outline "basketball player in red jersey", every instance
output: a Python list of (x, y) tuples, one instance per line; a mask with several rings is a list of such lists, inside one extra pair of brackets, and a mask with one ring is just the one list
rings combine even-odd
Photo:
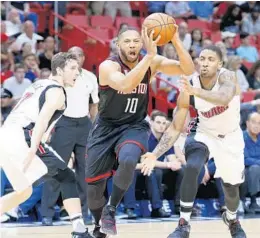
[[(118, 54), (107, 59), (100, 66), (99, 71), (100, 95), (99, 114), (89, 136), (86, 166), (86, 180), (88, 184), (87, 198), (89, 207), (95, 219), (94, 237), (99, 238), (104, 238), (107, 234), (116, 235), (115, 211), (125, 193), (132, 181), (136, 165), (140, 158), (147, 148), (149, 132), (149, 124), (144, 120), (147, 114), (147, 110), (149, 95), (148, 96), (150, 79), (158, 72), (162, 72), (169, 75), (177, 75), (182, 74), (189, 75), (193, 73), (194, 69), (193, 63), (189, 54), (183, 46), (178, 36), (178, 30), (173, 38), (172, 42), (177, 52), (180, 61), (171, 60), (157, 54), (157, 47), (156, 43), (159, 39), (153, 40), (153, 31), (149, 38), (145, 27), (142, 31), (142, 37), (136, 29), (129, 28), (119, 32), (117, 45), (118, 47)], [(107, 206), (105, 200), (104, 193), (106, 186), (106, 181), (113, 173), (114, 165), (118, 168), (113, 179), (113, 190)], [(141, 59), (140, 54), (143, 44), (148, 53)], [(100, 221), (103, 234), (100, 232)]]

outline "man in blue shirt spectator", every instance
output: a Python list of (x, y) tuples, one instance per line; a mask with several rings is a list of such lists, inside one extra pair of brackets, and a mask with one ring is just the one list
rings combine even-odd
[(251, 203), (248, 209), (253, 212), (260, 212), (260, 207), (257, 203), (256, 200), (258, 192), (260, 192), (260, 133), (260, 113), (255, 112), (250, 114), (247, 121), (247, 129), (244, 133), (245, 149), (244, 148), (245, 164), (246, 168), (245, 175), (246, 180), (245, 180), (251, 200)]
[(255, 63), (259, 58), (259, 56), (256, 48), (255, 47), (250, 45), (250, 36), (249, 34), (245, 32), (241, 32), (240, 34), (241, 46), (237, 48), (236, 53), (237, 51), (237, 55), (241, 57), (242, 59), (251, 63)]
[[(146, 177), (147, 181), (147, 189), (150, 200), (151, 201), (152, 209), (151, 217), (169, 217), (170, 213), (164, 211), (162, 201), (162, 187), (163, 169), (159, 168), (155, 168), (155, 169), (151, 175)], [(149, 151), (153, 151), (153, 150), (157, 145), (162, 135), (166, 129), (167, 125), (167, 115), (159, 111), (156, 110), (151, 113), (151, 134), (148, 143), (149, 147)], [(181, 165), (180, 161), (176, 159), (173, 147), (163, 155), (157, 160), (165, 163), (169, 165), (169, 169), (176, 171), (181, 169)], [(176, 184), (177, 188), (181, 184), (180, 181)]]
[(200, 20), (206, 21), (210, 21), (212, 19), (214, 7), (213, 4), (213, 2), (209, 1), (190, 1), (189, 4), (190, 7), (195, 16)]

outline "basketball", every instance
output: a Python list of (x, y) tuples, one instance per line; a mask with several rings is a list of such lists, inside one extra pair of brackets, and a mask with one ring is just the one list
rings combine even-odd
[(160, 46), (167, 44), (172, 38), (176, 31), (176, 28), (174, 24), (176, 24), (175, 20), (171, 17), (166, 14), (160, 13), (154, 13), (145, 18), (145, 19), (143, 23), (143, 27), (147, 27), (148, 33), (149, 36), (152, 30), (154, 30), (154, 40), (160, 35), (161, 37), (157, 45)]

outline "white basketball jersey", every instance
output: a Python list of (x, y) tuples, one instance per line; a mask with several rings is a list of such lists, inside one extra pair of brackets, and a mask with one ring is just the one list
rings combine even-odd
[[(194, 96), (194, 105), (197, 111), (198, 115), (197, 125), (196, 132), (204, 132), (215, 135), (225, 135), (236, 130), (240, 127), (240, 96), (236, 94), (227, 106), (218, 105), (219, 106), (202, 99)], [(192, 79), (193, 86), (198, 88), (202, 88), (200, 81), (199, 75), (195, 75)], [(219, 76), (227, 69), (222, 68), (219, 73), (216, 83), (211, 91), (218, 91), (219, 87), (220, 87), (219, 82)]]
[[(28, 129), (32, 129), (37, 119), (41, 109), (45, 101), (45, 94), (48, 89), (55, 87), (62, 88), (62, 86), (55, 81), (51, 80), (38, 80), (26, 89), (22, 97), (11, 112), (5, 121), (4, 126), (14, 126), (24, 128), (31, 127)], [(55, 112), (49, 123), (49, 125), (54, 121), (56, 121), (62, 114), (65, 110), (61, 110)]]

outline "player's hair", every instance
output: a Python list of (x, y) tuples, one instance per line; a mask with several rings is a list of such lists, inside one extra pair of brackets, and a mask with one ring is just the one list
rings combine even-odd
[(54, 55), (51, 61), (51, 71), (53, 76), (56, 76), (57, 74), (57, 68), (59, 68), (64, 69), (64, 68), (69, 60), (77, 60), (77, 58), (75, 54), (65, 52), (61, 52)]
[(220, 60), (221, 61), (223, 61), (223, 56), (222, 52), (220, 48), (214, 45), (209, 45), (211, 46), (207, 46), (202, 49), (202, 51), (205, 50), (210, 50), (216, 53)]
[(127, 31), (135, 31), (139, 33), (140, 34), (139, 30), (138, 29), (134, 27), (128, 26), (127, 28), (120, 30), (117, 37), (119, 38), (121, 35)]
[(164, 118), (168, 119), (167, 115), (165, 113), (158, 110), (153, 110), (150, 117), (150, 118), (153, 122), (157, 116), (166, 117)]
[(25, 68), (24, 64), (20, 63), (19, 64), (15, 64), (14, 71), (15, 72), (19, 69), (25, 69)]

